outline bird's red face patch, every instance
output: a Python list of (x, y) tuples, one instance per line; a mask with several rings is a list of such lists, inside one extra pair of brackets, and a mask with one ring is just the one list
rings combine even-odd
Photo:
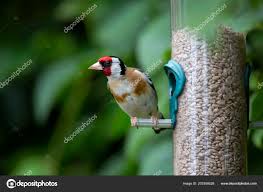
[(111, 74), (111, 67), (106, 67), (104, 68), (103, 69), (103, 74), (106, 76), (110, 76)]
[(99, 59), (100, 64), (101, 63), (109, 62), (112, 63), (112, 58), (108, 56), (106, 56)]
[(106, 76), (110, 76), (112, 72), (111, 70), (112, 58), (108, 56), (104, 56), (106, 57), (103, 57), (99, 59), (99, 63), (102, 65), (103, 69), (103, 74)]

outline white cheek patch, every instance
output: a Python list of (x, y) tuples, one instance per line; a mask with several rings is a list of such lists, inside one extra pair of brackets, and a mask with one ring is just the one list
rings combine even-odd
[(114, 58), (114, 56), (112, 59), (112, 63), (119, 63), (120, 62), (118, 58)]
[(118, 63), (112, 63), (111, 70), (114, 71), (119, 71), (120, 69), (120, 65), (119, 67)]
[(111, 75), (113, 78), (117, 78), (120, 77), (121, 69), (119, 64), (118, 63), (114, 63), (113, 61), (111, 68)]

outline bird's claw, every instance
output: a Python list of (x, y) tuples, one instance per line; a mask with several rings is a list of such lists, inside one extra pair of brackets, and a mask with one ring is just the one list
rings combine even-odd
[(152, 116), (151, 119), (154, 126), (153, 129), (157, 131), (159, 130), (158, 126), (159, 122), (158, 118)]

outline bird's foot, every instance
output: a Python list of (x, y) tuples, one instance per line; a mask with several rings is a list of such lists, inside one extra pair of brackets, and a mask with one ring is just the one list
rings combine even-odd
[(131, 117), (131, 124), (133, 127), (137, 127), (138, 130), (137, 120), (137, 117)]
[(157, 132), (161, 129), (159, 128), (158, 127), (159, 122), (158, 118), (157, 118), (153, 116), (152, 115), (151, 119), (154, 126), (153, 128), (155, 132)]

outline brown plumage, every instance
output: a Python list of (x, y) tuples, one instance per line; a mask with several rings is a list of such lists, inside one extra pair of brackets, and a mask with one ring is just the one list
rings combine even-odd
[[(138, 95), (145, 94), (147, 91), (147, 82), (144, 81), (142, 77), (135, 68), (127, 68), (125, 76), (123, 76), (120, 80), (125, 80), (126, 78), (128, 82), (132, 85), (134, 90), (133, 93), (134, 94), (140, 96)], [(119, 87), (122, 86), (122, 82), (121, 82), (118, 80), (114, 80), (116, 81), (111, 81), (108, 83), (108, 87), (114, 98), (119, 102), (124, 102), (126, 97), (130, 95), (129, 93), (125, 93), (120, 95), (116, 94), (114, 90), (115, 89), (119, 86)]]

